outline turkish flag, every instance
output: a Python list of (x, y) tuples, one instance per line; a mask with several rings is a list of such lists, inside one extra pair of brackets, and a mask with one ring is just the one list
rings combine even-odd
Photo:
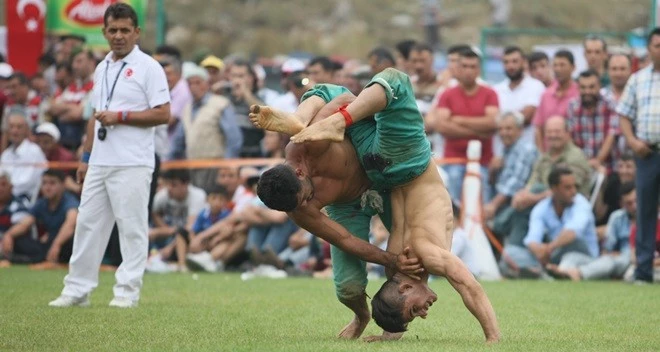
[(38, 60), (43, 52), (46, 5), (43, 0), (7, 0), (5, 9), (7, 30), (7, 60), (14, 70), (22, 72), (29, 76), (37, 72), (38, 66)]

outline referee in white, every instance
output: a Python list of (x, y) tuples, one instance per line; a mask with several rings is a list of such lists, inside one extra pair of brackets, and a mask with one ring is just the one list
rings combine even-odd
[(112, 50), (96, 68), (94, 75), (94, 87), (92, 96), (95, 112), (87, 127), (87, 137), (81, 164), (77, 171), (78, 182), (84, 182), (68, 275), (64, 279), (64, 288), (60, 297), (48, 304), (55, 307), (88, 306), (90, 293), (97, 287), (99, 267), (115, 221), (118, 227), (123, 261), (115, 274), (114, 298), (109, 305), (113, 307), (129, 308), (137, 306), (148, 253), (148, 205), (151, 179), (154, 166), (154, 126), (167, 123), (170, 115), (170, 96), (165, 74), (160, 64), (140, 50), (136, 43), (140, 34), (136, 13), (133, 8), (124, 3), (116, 3), (109, 6), (105, 12), (103, 33)]

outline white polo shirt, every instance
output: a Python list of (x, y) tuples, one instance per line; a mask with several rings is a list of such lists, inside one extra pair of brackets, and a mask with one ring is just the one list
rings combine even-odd
[(45, 170), (44, 165), (47, 160), (39, 146), (25, 138), (18, 146), (10, 146), (1, 154), (0, 159), (1, 169), (7, 171), (10, 175), (13, 187), (12, 193), (16, 196), (27, 195), (33, 201), (35, 200), (40, 188), (42, 174)]
[[(512, 90), (509, 87), (510, 81), (508, 78), (493, 87), (498, 96), (499, 106), (500, 113), (504, 113), (510, 111), (520, 111), (527, 106), (532, 106), (537, 107), (540, 103), (541, 97), (546, 88), (542, 82), (528, 75), (525, 74), (520, 84)], [(521, 137), (526, 141), (532, 143), (534, 142), (534, 128), (531, 124), (525, 128)], [(501, 156), (503, 152), (503, 148), (500, 137), (496, 136), (493, 140), (494, 144), (494, 151), (496, 156)]]
[[(93, 108), (97, 111), (109, 110), (115, 112), (123, 111), (132, 112), (144, 111), (170, 102), (170, 94), (164, 71), (160, 64), (151, 57), (142, 52), (137, 45), (124, 59), (113, 62), (111, 51), (96, 68), (94, 75), (94, 86), (91, 103)], [(101, 126), (100, 122), (96, 121), (95, 126), (95, 137), (89, 163), (90, 165), (107, 166), (141, 166), (154, 167), (154, 127), (140, 127), (128, 125), (118, 125), (107, 127), (106, 139), (102, 141), (98, 139), (98, 130)], [(116, 84), (112, 97), (108, 99), (116, 78)]]

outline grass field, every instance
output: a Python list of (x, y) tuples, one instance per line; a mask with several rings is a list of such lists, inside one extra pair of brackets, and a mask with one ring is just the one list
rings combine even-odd
[[(168, 350), (215, 351), (534, 351), (660, 351), (660, 285), (634, 286), (616, 282), (574, 284), (567, 282), (504, 282), (484, 284), (497, 313), (503, 337), (501, 344), (485, 347), (482, 333), (476, 321), (463, 306), (459, 297), (445, 281), (435, 281), (430, 284), (439, 297), (426, 320), (419, 319), (411, 323), (409, 331), (401, 341), (376, 344), (368, 344), (361, 341), (340, 341), (334, 336), (352, 316), (335, 300), (331, 280), (295, 279), (278, 280), (258, 279), (244, 282), (235, 274), (201, 275), (194, 281), (191, 274), (147, 275), (139, 308), (131, 310), (110, 309), (107, 304), (112, 297), (113, 274), (102, 272), (100, 286), (93, 295), (91, 308), (55, 309), (47, 307), (47, 302), (59, 295), (64, 271), (35, 272), (21, 267), (0, 270), (0, 350), (21, 351), (164, 351)], [(377, 326), (371, 322), (365, 335), (379, 333)], [(373, 295), (381, 281), (369, 284), (368, 293)]]

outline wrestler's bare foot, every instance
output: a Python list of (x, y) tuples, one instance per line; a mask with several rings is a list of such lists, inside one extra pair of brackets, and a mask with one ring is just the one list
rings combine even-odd
[(355, 316), (353, 320), (346, 326), (343, 329), (339, 334), (338, 337), (344, 339), (355, 339), (359, 338), (364, 331), (369, 321), (368, 317), (362, 319)]
[(581, 275), (578, 269), (576, 268), (560, 269), (557, 265), (553, 264), (548, 264), (546, 267), (547, 270), (553, 273), (558, 276), (565, 278), (567, 278), (573, 281), (581, 281)]
[(391, 341), (398, 340), (402, 337), (404, 333), (391, 333), (384, 331), (382, 335), (378, 335), (368, 336), (362, 339), (366, 342), (370, 342)]
[(319, 141), (326, 140), (338, 142), (343, 141), (346, 127), (346, 123), (343, 116), (337, 112), (327, 118), (305, 128), (290, 139), (295, 143), (302, 143), (310, 141)]
[(249, 118), (254, 126), (265, 130), (283, 133), (289, 135), (293, 135), (301, 131), (304, 127), (299, 118), (292, 114), (289, 114), (267, 106), (252, 105), (250, 108)]

